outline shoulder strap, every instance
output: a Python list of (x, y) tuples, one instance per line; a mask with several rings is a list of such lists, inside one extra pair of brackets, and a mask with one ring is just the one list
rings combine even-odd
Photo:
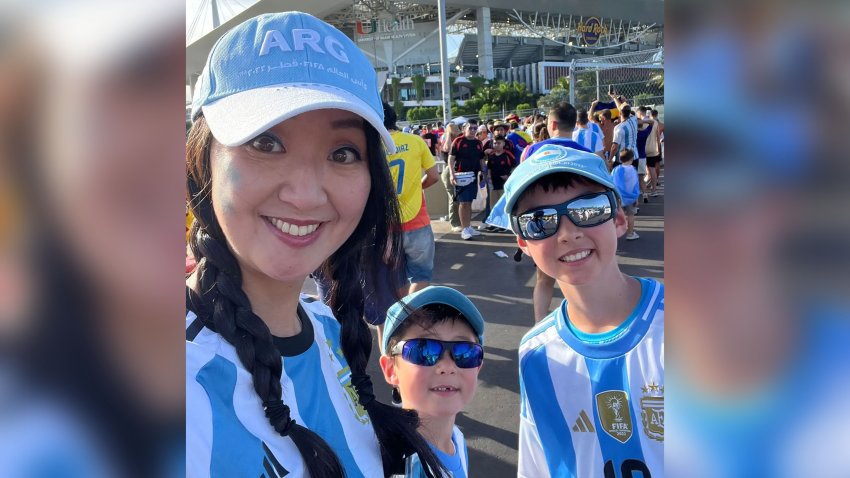
[(200, 300), (192, 289), (187, 286), (186, 289), (186, 310), (194, 312), (196, 316), (195, 318), (186, 330), (186, 341), (193, 341), (204, 327), (203, 319), (201, 319)]

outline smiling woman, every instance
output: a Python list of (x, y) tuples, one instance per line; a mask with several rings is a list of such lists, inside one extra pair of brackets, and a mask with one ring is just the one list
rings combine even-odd
[[(259, 288), (264, 280), (292, 282), (292, 287), (299, 290), (305, 277), (313, 271), (350, 236), (359, 221), (365, 206), (371, 183), (366, 159), (367, 149), (363, 122), (356, 114), (340, 110), (322, 109), (304, 113), (281, 123), (241, 146), (227, 147), (213, 140), (210, 155), (212, 198), (215, 214), (233, 252), (242, 259), (240, 263), (243, 274), (243, 289)], [(330, 125), (326, 128), (302, 128), (304, 124)]]
[[(383, 110), (377, 93), (376, 76), (365, 57), (343, 33), (304, 13), (290, 12), (254, 17), (225, 34), (215, 46), (197, 86), (187, 150), (189, 203), (195, 219), (190, 232), (190, 245), (199, 265), (187, 281), (187, 476), (261, 476), (362, 477), (385, 476), (401, 470), (405, 456), (418, 453), (430, 477), (440, 476), (442, 466), (416, 429), (417, 414), (376, 402), (365, 367), (371, 350), (371, 334), (363, 320), (364, 300), (358, 277), (377, 283), (374, 265), (385, 259), (396, 269), (400, 247), (399, 213), (384, 153), (395, 149), (383, 122)], [(299, 294), (305, 278), (316, 269), (331, 281), (327, 306)], [(270, 31), (293, 42), (269, 44)], [(333, 74), (344, 66), (350, 78)], [(334, 53), (318, 47), (334, 44)]]

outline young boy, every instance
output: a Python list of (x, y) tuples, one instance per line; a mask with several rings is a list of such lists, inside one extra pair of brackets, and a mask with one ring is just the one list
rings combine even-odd
[(493, 140), (493, 148), (487, 157), (486, 163), (490, 176), (492, 187), (491, 203), (496, 204), (501, 197), (503, 193), (504, 184), (508, 177), (512, 169), (516, 166), (517, 162), (512, 151), (506, 148), (505, 136), (496, 136)]
[(556, 278), (565, 298), (560, 307), (529, 331), (521, 342), (519, 351), (521, 409), (518, 468), (518, 477), (663, 477), (664, 402), (663, 325), (664, 285), (654, 280), (630, 277), (620, 271), (616, 258), (617, 238), (625, 232), (628, 225), (615, 187), (604, 163), (597, 155), (549, 144), (518, 165), (505, 184), (505, 209), (519, 245), (543, 272)]
[(633, 166), (634, 155), (632, 151), (628, 149), (623, 151), (620, 157), (621, 164), (615, 167), (611, 173), (614, 184), (622, 202), (622, 206), (627, 218), (627, 229), (625, 237), (626, 240), (637, 240), (639, 236), (634, 229), (635, 216), (637, 211), (637, 204), (641, 193), (639, 184), (640, 180), (637, 172)]
[[(407, 296), (389, 309), (385, 326), (380, 364), (387, 382), (394, 387), (393, 399), (402, 403), (403, 408), (417, 410), (420, 420), (419, 431), (431, 446), (434, 452), (454, 478), (468, 478), (467, 451), (463, 435), (454, 424), (456, 415), (472, 400), (476, 389), (478, 376), (483, 359), (483, 343), (484, 321), (476, 307), (461, 293), (448, 287), (431, 286)], [(413, 454), (405, 465), (405, 478), (417, 478), (424, 475), (417, 456)]]

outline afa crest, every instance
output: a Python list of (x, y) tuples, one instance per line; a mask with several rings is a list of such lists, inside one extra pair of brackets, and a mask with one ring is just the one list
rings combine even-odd
[(369, 417), (368, 413), (360, 403), (357, 392), (351, 381), (351, 372), (349, 367), (347, 366), (338, 371), (337, 376), (346, 393), (349, 404), (355, 416), (360, 422), (365, 424), (369, 422)]
[(326, 339), (327, 351), (331, 363), (335, 361), (342, 367), (337, 373), (337, 378), (345, 393), (349, 406), (359, 422), (366, 424), (370, 421), (368, 413), (360, 403), (358, 394), (351, 381), (351, 371), (349, 366), (345, 364), (343, 353), (339, 347), (334, 348), (334, 344), (330, 339)]
[(652, 439), (663, 442), (664, 440), (664, 385), (658, 385), (653, 382), (642, 388), (643, 396), (641, 399), (641, 418), (645, 434)]

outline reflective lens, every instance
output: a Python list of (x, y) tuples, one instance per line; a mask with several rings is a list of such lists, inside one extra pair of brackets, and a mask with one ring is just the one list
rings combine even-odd
[(614, 217), (616, 208), (616, 198), (611, 190), (604, 192), (594, 193), (577, 197), (559, 205), (542, 207), (530, 210), (512, 218), (521, 237), (527, 240), (539, 240), (547, 238), (555, 234), (559, 228), (561, 216), (565, 216), (578, 227), (593, 227), (608, 221)]
[(400, 341), (392, 350), (392, 355), (401, 355), (405, 361), (422, 366), (433, 366), (438, 362), (446, 347), (450, 351), (450, 355), (459, 368), (474, 368), (480, 366), (483, 360), (483, 347), (479, 344), (467, 341), (442, 341), (434, 339), (412, 339)]

